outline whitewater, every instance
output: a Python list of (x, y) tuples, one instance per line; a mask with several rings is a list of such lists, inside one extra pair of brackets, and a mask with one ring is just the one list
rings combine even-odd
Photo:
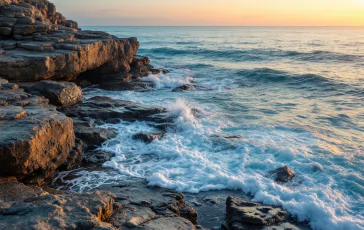
[[(149, 56), (154, 66), (170, 70), (169, 74), (148, 76), (144, 81), (153, 81), (155, 88), (145, 91), (109, 91), (90, 89), (85, 92), (86, 99), (98, 95), (165, 107), (170, 113), (176, 115), (175, 126), (164, 138), (148, 144), (132, 139), (133, 134), (140, 132), (154, 132), (154, 128), (146, 123), (121, 121), (117, 124), (103, 124), (118, 130), (118, 136), (104, 143), (100, 150), (115, 153), (115, 157), (102, 166), (116, 170), (118, 176), (128, 178), (132, 177), (145, 178), (149, 184), (191, 193), (228, 189), (236, 190), (252, 195), (254, 201), (281, 206), (297, 217), (299, 221), (307, 221), (313, 229), (346, 230), (364, 229), (364, 28), (357, 28), (225, 27), (89, 27), (84, 29), (101, 30), (120, 37), (136, 36), (141, 44), (139, 54)], [(269, 171), (286, 165), (295, 171), (296, 177), (287, 184), (278, 184), (271, 178)], [(171, 92), (174, 88), (194, 81), (199, 90), (180, 92)], [(98, 174), (98, 182), (106, 181), (110, 175)], [(228, 140), (220, 137), (224, 135), (234, 135), (239, 138)], [(197, 118), (191, 108), (199, 109), (200, 113)]]

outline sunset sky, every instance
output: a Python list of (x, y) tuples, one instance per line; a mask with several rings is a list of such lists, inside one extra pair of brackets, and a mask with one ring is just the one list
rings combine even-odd
[(66, 17), (78, 21), (80, 25), (101, 25), (120, 26), (124, 25), (131, 26), (364, 26), (364, 0), (182, 0), (102, 0), (50, 0), (56, 4), (58, 11), (63, 13)]

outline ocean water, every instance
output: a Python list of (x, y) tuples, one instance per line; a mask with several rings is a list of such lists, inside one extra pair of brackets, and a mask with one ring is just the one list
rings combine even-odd
[[(141, 44), (138, 54), (149, 56), (154, 66), (171, 70), (167, 75), (152, 75), (145, 79), (155, 83), (155, 88), (147, 92), (91, 90), (85, 93), (85, 97), (100, 95), (147, 104), (164, 106), (179, 118), (174, 122), (178, 130), (169, 132), (166, 137), (149, 145), (132, 139), (133, 134), (143, 131), (153, 131), (152, 127), (142, 122), (129, 123), (122, 121), (117, 125), (105, 124), (118, 130), (118, 136), (104, 144), (100, 149), (115, 153), (116, 157), (102, 166), (117, 170), (118, 176), (147, 178), (149, 184), (191, 193), (226, 189), (239, 190), (252, 195), (255, 201), (281, 206), (289, 211), (301, 221), (308, 221), (312, 229), (343, 230), (364, 229), (364, 28), (246, 27), (86, 27), (82, 29), (103, 30), (120, 37), (137, 37)], [(268, 172), (286, 164), (296, 172), (296, 177), (288, 184), (276, 184)], [(192, 79), (200, 90), (183, 92), (170, 92), (173, 88), (190, 82)], [(237, 139), (223, 140), (215, 137), (224, 134), (240, 135)], [(199, 119), (193, 116), (190, 108), (198, 108), (201, 112)]]

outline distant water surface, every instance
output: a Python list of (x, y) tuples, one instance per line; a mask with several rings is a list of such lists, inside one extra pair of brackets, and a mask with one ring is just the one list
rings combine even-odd
[[(197, 193), (204, 191), (227, 189), (241, 190), (254, 196), (254, 200), (268, 204), (282, 206), (303, 221), (308, 221), (314, 229), (364, 229), (364, 28), (296, 27), (101, 27), (85, 27), (85, 29), (106, 31), (119, 37), (137, 37), (141, 44), (139, 54), (149, 56), (155, 66), (171, 70), (170, 74), (149, 76), (147, 80), (155, 82), (156, 88), (147, 92), (112, 92), (97, 90), (86, 93), (86, 97), (98, 95), (167, 107), (170, 112), (179, 116), (176, 122), (177, 132), (170, 132), (164, 139), (148, 145), (134, 140), (130, 136), (141, 131), (153, 131), (153, 128), (141, 122), (109, 125), (119, 130), (119, 137), (106, 143), (101, 149), (116, 153), (116, 157), (103, 166), (117, 169), (120, 175), (146, 178), (151, 184), (186, 192)], [(292, 182), (285, 184), (276, 184), (269, 175), (269, 171), (284, 165), (291, 167), (297, 175)], [(192, 79), (204, 90), (175, 93), (170, 91), (175, 87), (188, 83)], [(217, 141), (212, 135), (233, 134), (243, 137), (236, 140)], [(202, 110), (202, 117), (196, 119), (191, 112), (191, 108)]]

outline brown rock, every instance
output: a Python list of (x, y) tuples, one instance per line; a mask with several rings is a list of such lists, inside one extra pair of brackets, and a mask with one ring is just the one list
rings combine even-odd
[(54, 110), (56, 109), (48, 105), (48, 101), (43, 98), (27, 94), (20, 89), (11, 90), (0, 90), (0, 125), (1, 129), (0, 138), (0, 176), (15, 176), (19, 178), (26, 178), (29, 183), (40, 183), (43, 179), (53, 175), (56, 169), (66, 161), (69, 154), (75, 144), (75, 138), (73, 128), (73, 120)]
[(120, 206), (116, 205), (112, 195), (98, 191), (80, 194), (72, 192), (65, 193), (51, 189), (44, 190), (38, 187), (27, 187), (20, 183), (13, 181), (0, 182), (0, 229), (93, 229), (97, 228), (102, 229), (115, 229), (111, 224), (104, 222), (108, 219), (117, 211)]
[(279, 168), (270, 172), (273, 176), (274, 177), (276, 182), (279, 182), (284, 183), (289, 181), (292, 180), (295, 175), (294, 171), (286, 166)]

